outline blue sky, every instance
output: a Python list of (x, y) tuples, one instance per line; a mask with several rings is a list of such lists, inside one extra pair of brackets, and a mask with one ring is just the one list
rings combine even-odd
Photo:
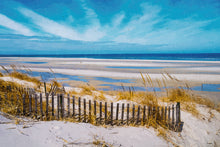
[(218, 0), (134, 0), (50, 0), (18, 0), (14, 1), (8, 0), (0, 0), (0, 54), (51, 54), (106, 53), (197, 53), (207, 53), (220, 52), (220, 1)]

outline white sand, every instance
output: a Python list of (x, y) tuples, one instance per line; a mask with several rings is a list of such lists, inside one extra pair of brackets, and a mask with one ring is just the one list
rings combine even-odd
[[(58, 69), (54, 68), (53, 71), (56, 73), (60, 73), (70, 75), (88, 76), (97, 77), (103, 77), (122, 78), (141, 78), (141, 74), (139, 73), (120, 72), (107, 71), (91, 70), (85, 70), (67, 69)], [(175, 77), (180, 80), (183, 80), (197, 82), (220, 82), (220, 76), (217, 74), (178, 74), (170, 74), (170, 75)], [(50, 72), (50, 70), (45, 68), (31, 68), (32, 71), (46, 72)], [(160, 75), (159, 73), (157, 74), (149, 74), (149, 76), (153, 79), (160, 79), (163, 77), (161, 73)], [(142, 73), (145, 74), (147, 73)]]
[[(61, 121), (35, 122), (31, 121), (22, 123), (18, 125), (14, 124), (13, 121), (4, 117), (0, 113), (0, 144), (3, 146), (13, 147), (15, 146), (19, 147), (28, 146), (54, 147), (59, 146), (93, 146), (92, 142), (96, 140), (96, 139), (104, 141), (109, 144), (116, 146), (128, 147), (131, 146), (135, 147), (158, 146), (173, 146), (169, 143), (168, 143), (160, 137), (156, 135), (157, 131), (152, 128), (138, 127), (109, 127), (107, 128), (94, 126), (90, 124), (80, 123), (72, 123), (68, 122), (66, 123)], [(220, 113), (214, 110), (210, 110), (203, 106), (198, 106), (200, 111), (202, 115), (201, 119), (199, 119), (186, 112), (181, 111), (181, 118), (184, 123), (183, 130), (181, 133), (170, 131), (169, 137), (171, 141), (180, 146), (192, 146), (199, 147), (216, 146), (220, 146)], [(214, 114), (212, 118), (211, 113)]]
[[(34, 123), (32, 122), (24, 124), (18, 125), (12, 124), (0, 124), (0, 143), (2, 146), (15, 147), (22, 147), (26, 146), (37, 147), (49, 147), (72, 146), (90, 146), (88, 147), (95, 146), (92, 142), (98, 140), (103, 141), (114, 146), (130, 147), (129, 146), (137, 147), (156, 146), (167, 146), (167, 143), (161, 138), (156, 136), (156, 132), (152, 129), (143, 128), (141, 127), (137, 128), (133, 127), (113, 127), (107, 128), (101, 127), (97, 127), (90, 124), (80, 123), (72, 123), (68, 122), (66, 123), (59, 121), (51, 121), (47, 122), (42, 122)], [(5, 120), (5, 118), (1, 116), (0, 119), (0, 123), (1, 123), (1, 119)], [(22, 126), (28, 126), (25, 128)]]
[(34, 83), (23, 80), (17, 79), (18, 78), (8, 77), (0, 77), (1, 80), (7, 81), (14, 82), (27, 87), (32, 87), (36, 86)]

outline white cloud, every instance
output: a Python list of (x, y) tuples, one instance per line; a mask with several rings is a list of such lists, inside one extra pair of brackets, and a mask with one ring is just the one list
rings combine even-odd
[(35, 33), (25, 26), (13, 20), (2, 14), (0, 14), (0, 25), (15, 31), (16, 34), (21, 34), (27, 36), (31, 36), (35, 35)]
[[(214, 37), (216, 40), (216, 35), (214, 35), (208, 30), (202, 29), (214, 20), (199, 21), (192, 18), (194, 17), (182, 19), (168, 19), (167, 17), (163, 17), (160, 12), (161, 10), (159, 7), (150, 5), (145, 3), (146, 4), (142, 4), (142, 15), (137, 15), (132, 17), (129, 22), (122, 27), (115, 28), (115, 33), (111, 36), (114, 36), (113, 41), (121, 43), (135, 43), (145, 45), (150, 45), (155, 44), (177, 46), (182, 47), (199, 46), (208, 44)], [(214, 36), (212, 37), (207, 37), (207, 33)], [(162, 25), (160, 27), (156, 26), (158, 24)]]
[(95, 41), (100, 39), (104, 37), (106, 33), (105, 34), (105, 29), (103, 29), (101, 25), (97, 15), (93, 9), (89, 8), (84, 0), (81, 0), (82, 6), (85, 11), (86, 15), (86, 19), (90, 22), (88, 26), (86, 27), (88, 28), (85, 32), (85, 37), (89, 38), (91, 41)]
[(74, 29), (72, 27), (60, 24), (56, 22), (38, 14), (33, 11), (23, 7), (19, 7), (18, 10), (21, 13), (25, 16), (31, 19), (35, 25), (39, 26), (42, 31), (43, 29), (43, 31), (60, 37), (72, 40), (92, 41), (96, 41), (100, 39), (103, 35), (100, 31), (95, 28), (86, 30), (85, 32), (81, 34)]

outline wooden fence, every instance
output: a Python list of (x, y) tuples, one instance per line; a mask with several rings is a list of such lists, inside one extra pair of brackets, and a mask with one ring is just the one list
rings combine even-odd
[(47, 120), (72, 119), (71, 120), (79, 122), (92, 123), (98, 125), (144, 125), (149, 124), (152, 120), (158, 124), (162, 124), (172, 130), (177, 131), (182, 131), (183, 123), (181, 121), (180, 108), (180, 104), (178, 101), (176, 105), (166, 106), (157, 106), (157, 107), (137, 105), (128, 103), (111, 103), (99, 101), (93, 100), (95, 101), (83, 99), (79, 97), (77, 98), (74, 96), (70, 97), (70, 95), (64, 96), (64, 94), (59, 94), (55, 95), (52, 93), (51, 97), (47, 92), (45, 96), (40, 93), (39, 95), (35, 94), (29, 95), (23, 95), (21, 99), (17, 96), (16, 98), (8, 98), (6, 94), (4, 98), (0, 98), (0, 109), (4, 105), (12, 104), (16, 104), (18, 114), (21, 114), (25, 116), (29, 116), (36, 119)]

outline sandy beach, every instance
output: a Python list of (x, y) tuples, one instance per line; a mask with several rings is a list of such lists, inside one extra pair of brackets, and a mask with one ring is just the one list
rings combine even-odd
[[(122, 84), (125, 86), (143, 86), (143, 81), (140, 72), (144, 75), (148, 74), (151, 77), (152, 81), (160, 80), (165, 76), (161, 75), (167, 73), (173, 77), (179, 80), (181, 82), (174, 82), (167, 77), (167, 86), (177, 86), (177, 84), (184, 84), (186, 83), (190, 86), (200, 86), (203, 84), (220, 84), (220, 61), (205, 61), (163, 60), (139, 60), (117, 59), (102, 59), (80, 58), (56, 58), (34, 57), (33, 58), (27, 57), (2, 57), (0, 60), (0, 64), (5, 66), (6, 68), (11, 69), (10, 65), (16, 65), (18, 69), (22, 70), (31, 69), (31, 71), (44, 73), (52, 71), (57, 74), (63, 74), (57, 78), (55, 74), (55, 78), (62, 80), (62, 83), (65, 83), (71, 86), (77, 86), (88, 83), (97, 87), (109, 87), (105, 84), (113, 84), (119, 86)], [(78, 79), (74, 79), (68, 78), (72, 76), (77, 76)], [(67, 78), (64, 76), (68, 76)]]

